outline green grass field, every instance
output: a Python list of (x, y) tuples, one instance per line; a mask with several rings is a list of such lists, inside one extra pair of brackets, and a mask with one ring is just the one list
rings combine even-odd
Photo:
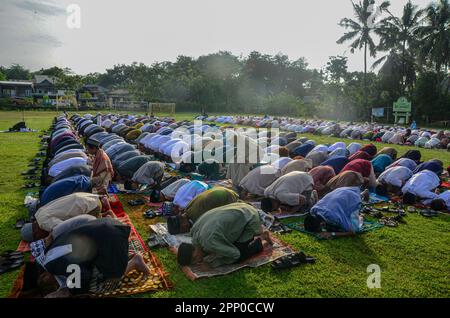
[[(316, 264), (303, 266), (281, 273), (274, 273), (269, 265), (253, 269), (245, 269), (230, 275), (193, 282), (187, 279), (176, 264), (175, 256), (165, 250), (155, 250), (175, 287), (168, 291), (138, 295), (138, 297), (296, 297), (450, 297), (450, 216), (442, 215), (436, 218), (429, 219), (416, 215), (408, 215), (406, 219), (408, 223), (397, 228), (383, 228), (355, 238), (344, 238), (332, 241), (318, 241), (306, 235), (296, 232), (281, 237), (284, 241), (316, 258)], [(19, 231), (14, 229), (15, 220), (26, 215), (23, 201), (26, 191), (20, 188), (25, 182), (20, 174), (39, 150), (39, 133), (1, 133), (0, 141), (0, 252), (9, 249), (15, 249), (19, 242)], [(49, 127), (55, 112), (26, 112), (25, 117), (28, 127), (41, 130)], [(381, 268), (381, 289), (369, 289), (365, 283), (369, 274), (366, 271), (369, 264), (378, 264)], [(0, 297), (8, 296), (18, 271), (0, 275)], [(0, 112), (0, 130), (6, 129), (21, 120), (21, 112)], [(148, 238), (148, 227), (150, 221), (145, 220), (137, 213), (129, 213), (144, 240)], [(422, 150), (423, 159), (439, 158), (450, 165), (450, 152)], [(321, 143), (331, 143), (340, 139), (327, 137), (307, 136)], [(177, 114), (177, 119), (193, 119), (194, 113)], [(400, 154), (404, 153), (409, 147), (396, 146)]]

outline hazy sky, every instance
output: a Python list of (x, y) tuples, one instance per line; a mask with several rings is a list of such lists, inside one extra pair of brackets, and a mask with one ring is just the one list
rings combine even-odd
[[(0, 65), (8, 66), (13, 63), (19, 63), (33, 70), (52, 66), (69, 67), (78, 73), (101, 72), (115, 64), (124, 63), (128, 64), (134, 61), (150, 64), (156, 61), (174, 61), (177, 55), (197, 56), (224, 50), (243, 56), (254, 50), (269, 54), (285, 53), (293, 60), (304, 56), (312, 67), (320, 68), (324, 66), (331, 55), (348, 55), (350, 70), (363, 70), (363, 57), (361, 53), (351, 54), (345, 45), (337, 45), (336, 41), (345, 30), (337, 25), (342, 17), (353, 17), (351, 1), (347, 0), (57, 0), (1, 0), (0, 15)], [(81, 29), (68, 29), (66, 22), (68, 15), (65, 8), (73, 3), (81, 7)], [(400, 14), (407, 0), (391, 0), (391, 9), (394, 14)], [(422, 6), (428, 5), (431, 0), (414, 0), (413, 2)]]

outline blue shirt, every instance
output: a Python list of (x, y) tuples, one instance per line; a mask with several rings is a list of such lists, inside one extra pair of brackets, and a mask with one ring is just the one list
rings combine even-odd
[(441, 175), (443, 171), (443, 167), (439, 164), (437, 162), (431, 161), (427, 161), (417, 166), (415, 170), (414, 169), (413, 174), (418, 174), (416, 173), (420, 172), (424, 170), (428, 170), (431, 171), (435, 173), (439, 176)]
[(336, 174), (339, 174), (341, 171), (349, 161), (347, 157), (343, 156), (336, 156), (338, 157), (333, 157), (325, 161), (320, 165), (323, 166), (330, 166), (332, 167)]
[(311, 215), (316, 216), (320, 216), (329, 224), (340, 228), (346, 232), (352, 232), (357, 233), (360, 229), (360, 225), (356, 223), (358, 222), (359, 211), (362, 203), (360, 193), (360, 189), (357, 187), (343, 187), (335, 190), (328, 194), (315, 205), (311, 209)]
[(306, 143), (299, 146), (300, 147), (295, 148), (293, 152), (295, 156), (299, 156), (306, 157), (309, 152), (316, 147), (312, 144)]
[(40, 204), (41, 206), (45, 205), (50, 202), (64, 196), (77, 192), (91, 192), (92, 187), (90, 178), (83, 175), (78, 175), (59, 180), (46, 188), (42, 195), (40, 199)]

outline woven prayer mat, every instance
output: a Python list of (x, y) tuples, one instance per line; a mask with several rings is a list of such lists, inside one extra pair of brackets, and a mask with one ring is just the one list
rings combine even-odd
[[(168, 279), (168, 275), (164, 270), (162, 265), (153, 253), (149, 250), (129, 218), (125, 213), (123, 216), (118, 218), (119, 221), (130, 226), (131, 228), (129, 239), (129, 255), (141, 254), (150, 270), (150, 275), (144, 278), (143, 274), (133, 271), (129, 273), (119, 281), (106, 283), (106, 284), (95, 281), (91, 282), (90, 294), (85, 296), (100, 298), (111, 297), (118, 297), (143, 293), (167, 289), (172, 287), (172, 283)], [(10, 297), (16, 298), (21, 297), (21, 290), (24, 284), (23, 273), (17, 279)], [(42, 297), (46, 295), (35, 296)], [(21, 274), (25, 270), (22, 269)]]
[(91, 287), (91, 292), (97, 297), (117, 297), (142, 293), (167, 289), (173, 286), (168, 279), (167, 274), (164, 270), (161, 263), (157, 259), (155, 255), (150, 252), (126, 213), (123, 217), (118, 218), (119, 221), (130, 226), (131, 228), (129, 239), (129, 255), (141, 254), (150, 270), (150, 276), (144, 278), (143, 274), (133, 271), (129, 273), (119, 281), (115, 282), (109, 282), (105, 284), (93, 281)]
[[(327, 239), (322, 237), (317, 233), (310, 232), (304, 229), (304, 222), (303, 220), (298, 222), (287, 224), (288, 227), (292, 229), (312, 236), (318, 240), (327, 240)], [(363, 229), (359, 232), (358, 231), (358, 235), (372, 231), (380, 228), (384, 226), (380, 223), (368, 221), (365, 220), (363, 225)], [(330, 237), (329, 239), (335, 239), (340, 237)]]
[(29, 243), (22, 240), (19, 244), (16, 250), (16, 251), (23, 252), (23, 253), (30, 252), (30, 247)]

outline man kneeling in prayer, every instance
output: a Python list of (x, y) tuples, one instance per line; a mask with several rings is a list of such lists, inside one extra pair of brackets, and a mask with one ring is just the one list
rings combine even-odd
[(269, 186), (265, 189), (264, 194), (265, 198), (261, 202), (261, 207), (264, 212), (272, 212), (281, 209), (286, 212), (290, 212), (294, 213), (303, 208), (308, 208), (314, 205), (318, 199), (317, 191), (313, 190), (314, 184), (313, 178), (306, 172), (294, 171), (282, 176), (276, 180)]
[(243, 261), (261, 252), (264, 248), (263, 241), (272, 244), (269, 233), (263, 229), (258, 211), (251, 205), (239, 202), (216, 208), (205, 213), (197, 220), (191, 230), (192, 240), (192, 244), (183, 243), (179, 246), (177, 258), (180, 265), (183, 266), (205, 262), (209, 265), (214, 268)]
[(205, 213), (215, 208), (227, 205), (238, 201), (239, 197), (234, 191), (223, 187), (215, 187), (199, 194), (191, 200), (181, 215), (170, 217), (167, 221), (168, 230), (170, 234), (176, 234), (188, 232), (193, 224)]
[(146, 185), (152, 188), (158, 189), (164, 175), (164, 164), (158, 161), (149, 161), (142, 165), (133, 175), (131, 179), (132, 183), (132, 188), (137, 189), (141, 185)]
[(450, 190), (448, 190), (444, 192), (439, 194), (437, 198), (436, 198), (430, 202), (430, 206), (433, 210), (438, 211), (443, 211), (445, 210), (450, 211)]
[(348, 236), (352, 236), (356, 233), (362, 231), (363, 219), (359, 212), (362, 202), (360, 187), (343, 187), (335, 190), (328, 194), (312, 207), (310, 213), (304, 220), (304, 227), (306, 231), (317, 233), (324, 238)]
[(430, 201), (438, 198), (438, 194), (436, 194), (436, 190), (440, 185), (441, 181), (435, 172), (427, 170), (423, 170), (413, 175), (406, 183), (402, 188), (403, 196), (403, 203), (407, 205), (413, 205), (419, 201), (425, 204)]
[(107, 196), (103, 196), (87, 193), (74, 193), (55, 200), (39, 208), (34, 217), (35, 219), (32, 223), (28, 223), (23, 226), (21, 230), (21, 236), (24, 241), (30, 242), (44, 238), (57, 226), (64, 221), (80, 215), (91, 215), (98, 218), (103, 217), (107, 217), (116, 218), (112, 210)]
[[(131, 228), (114, 219), (106, 218), (88, 221), (84, 224), (76, 227), (56, 237), (50, 236), (46, 239), (31, 243), (31, 251), (38, 264), (49, 273), (54, 276), (60, 286), (58, 290), (48, 295), (49, 298), (66, 297), (98, 291), (98, 286), (106, 286), (110, 283), (119, 281), (122, 277), (133, 270), (141, 272), (146, 276), (151, 273), (141, 254), (136, 254), (129, 258), (129, 245), (128, 240)], [(80, 271), (80, 284), (72, 286), (68, 283), (68, 277), (74, 273), (69, 268), (76, 264)]]
[(388, 169), (381, 173), (377, 180), (378, 184), (376, 188), (376, 194), (383, 196), (389, 196), (390, 193), (393, 193), (397, 195), (402, 195), (401, 189), (405, 184), (413, 175), (412, 171), (409, 168), (401, 166), (395, 166)]

